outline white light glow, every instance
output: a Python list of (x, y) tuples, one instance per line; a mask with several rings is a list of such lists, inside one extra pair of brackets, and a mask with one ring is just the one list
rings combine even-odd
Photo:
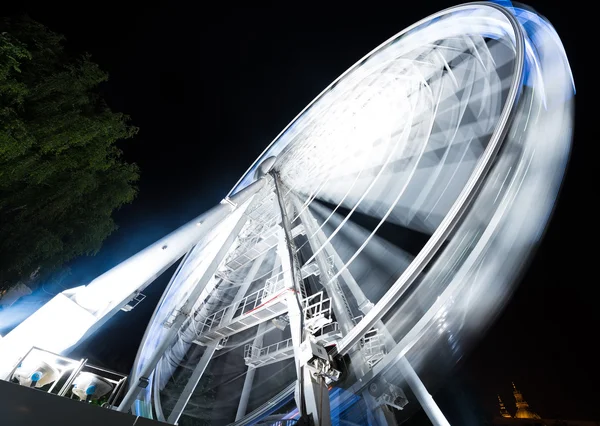
[(4, 377), (29, 350), (35, 346), (55, 353), (59, 353), (75, 344), (98, 319), (64, 294), (59, 294), (5, 336), (0, 342), (0, 377)]

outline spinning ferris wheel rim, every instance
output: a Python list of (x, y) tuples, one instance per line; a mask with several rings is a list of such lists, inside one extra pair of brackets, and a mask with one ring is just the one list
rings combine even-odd
[(368, 59), (408, 33), (447, 14), (479, 7), (491, 8), (502, 13), (510, 23), (516, 39), (516, 50), (515, 55), (517, 60), (516, 67), (511, 85), (509, 99), (505, 104), (502, 120), (504, 124), (498, 127), (494, 139), (500, 139), (508, 124), (514, 111), (514, 107), (519, 98), (520, 90), (520, 84), (523, 80), (524, 50), (524, 43), (522, 30), (514, 15), (498, 4), (484, 1), (477, 1), (449, 7), (426, 17), (405, 28), (377, 46), (357, 61), (324, 89), (293, 118), (288, 124), (269, 144), (240, 178), (228, 193), (226, 198), (230, 197), (244, 188), (252, 182), (256, 172), (261, 163), (271, 157), (272, 148), (276, 146), (289, 129), (309, 110), (320, 100), (325, 96), (345, 77), (357, 69)]
[[(256, 178), (256, 172), (263, 162), (270, 162), (272, 148), (277, 145), (283, 135), (312, 107), (323, 98), (345, 77), (361, 66), (365, 61), (408, 33), (446, 15), (475, 8), (485, 7), (500, 12), (509, 22), (515, 38), (515, 65), (507, 98), (504, 103), (502, 111), (488, 145), (460, 195), (440, 225), (396, 284), (397, 289), (412, 282), (434, 256), (446, 237), (450, 234), (462, 215), (475, 198), (500, 148), (511, 121), (515, 113), (515, 107), (518, 101), (522, 87), (524, 66), (524, 35), (521, 27), (514, 15), (505, 8), (494, 3), (484, 2), (472, 2), (447, 8), (424, 18), (391, 37), (369, 52), (336, 79), (319, 94), (280, 132), (242, 176), (229, 193), (228, 197), (244, 188), (243, 183), (248, 177)], [(388, 311), (400, 297), (391, 287), (386, 293), (373, 311), (369, 312), (361, 322), (336, 346), (335, 351), (342, 356), (359, 341), (362, 335), (374, 325), (382, 311)]]
[[(375, 323), (381, 317), (381, 313), (390, 310), (398, 299), (397, 289), (415, 279), (432, 258), (444, 240), (451, 232), (469, 206), (475, 201), (500, 148), (516, 112), (516, 107), (523, 88), (525, 55), (523, 29), (513, 14), (505, 8), (494, 4), (480, 2), (476, 2), (449, 8), (432, 15), (414, 24), (383, 43), (364, 57), (339, 77), (308, 105), (273, 141), (242, 177), (230, 192), (228, 197), (233, 197), (247, 187), (254, 177), (257, 169), (273, 153), (273, 149), (294, 123), (295, 123), (347, 75), (361, 66), (364, 61), (404, 35), (443, 16), (465, 10), (485, 8), (499, 12), (507, 19), (513, 32), (515, 48), (514, 57), (514, 66), (511, 76), (511, 81), (507, 96), (502, 105), (502, 111), (496, 122), (490, 140), (469, 179), (449, 212), (401, 277), (401, 282), (395, 287), (389, 289), (377, 303), (377, 308), (367, 313), (361, 322), (338, 342), (337, 353), (343, 356)], [(386, 366), (382, 362), (378, 367), (379, 372), (385, 370)], [(170, 285), (163, 295), (163, 299), (170, 290)], [(157, 391), (153, 397), (159, 398)], [(158, 307), (153, 320), (158, 312)], [(184, 265), (185, 259), (180, 265)]]
[[(536, 13), (523, 8), (477, 2), (446, 9), (420, 21), (380, 45), (331, 84), (286, 127), (221, 203), (83, 286), (61, 292), (0, 340), (0, 377), (11, 377), (11, 370), (32, 347), (62, 355), (92, 334), (121, 309), (127, 311), (151, 282), (182, 258), (148, 325), (135, 360), (129, 389), (117, 409), (153, 417), (176, 423), (181, 415), (204, 416), (223, 423), (252, 421), (292, 394), (295, 382), (313, 399), (309, 412), (302, 394), (296, 402), (303, 415), (323, 415), (314, 390), (321, 389), (320, 401), (350, 416), (362, 407), (371, 414), (383, 404), (403, 410), (396, 402), (407, 388), (419, 400), (432, 396), (417, 389), (417, 372), (431, 385), (453, 367), (470, 343), (505, 303), (549, 220), (568, 159), (572, 127), (573, 79), (563, 46), (552, 25)], [(210, 362), (209, 373), (226, 378), (209, 390), (224, 396), (227, 412), (206, 406), (207, 379), (196, 389)], [(336, 383), (336, 392), (328, 393), (319, 377), (328, 377)], [(329, 367), (345, 364), (345, 376)], [(384, 387), (387, 400), (373, 400)], [(237, 381), (244, 376), (242, 392)]]

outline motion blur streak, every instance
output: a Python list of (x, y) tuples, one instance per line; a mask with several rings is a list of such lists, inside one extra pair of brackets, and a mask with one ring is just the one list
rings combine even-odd
[[(118, 409), (173, 423), (188, 417), (220, 424), (254, 422), (290, 402), (301, 367), (299, 347), (310, 338), (349, 362), (330, 394), (330, 413), (358, 424), (386, 424), (384, 406), (395, 407), (395, 417), (407, 416), (425, 399), (414, 395), (438, 385), (505, 304), (547, 225), (567, 163), (572, 133), (573, 79), (562, 44), (552, 26), (534, 11), (506, 3), (469, 3), (445, 10), (420, 21), (377, 47), (328, 87), (281, 132), (216, 209), (152, 246), (87, 286), (62, 293), (0, 342), (0, 371), (10, 367), (31, 344), (63, 353), (180, 256), (187, 254), (157, 306), (138, 351), (128, 392)], [(397, 405), (405, 391), (406, 408)], [(372, 389), (385, 389), (387, 400)], [(288, 417), (296, 415), (287, 405)]]

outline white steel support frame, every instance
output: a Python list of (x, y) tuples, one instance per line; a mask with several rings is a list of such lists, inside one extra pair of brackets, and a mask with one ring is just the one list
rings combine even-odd
[[(196, 388), (203, 375), (221, 340), (217, 339), (206, 346), (206, 348), (199, 362), (196, 366), (185, 387), (178, 399), (175, 406), (166, 421), (171, 424), (176, 424), (183, 412), (192, 394)], [(266, 252), (257, 258), (252, 265), (248, 274), (243, 283), (236, 293), (234, 300), (234, 304), (240, 301), (244, 296), (255, 277), (264, 260)], [(234, 314), (232, 309), (228, 319), (228, 322)], [(228, 246), (228, 252), (231, 245)]]
[[(36, 347), (55, 353), (64, 354), (96, 331), (174, 263), (188, 252), (193, 246), (239, 207), (232, 208), (231, 204), (219, 204), (121, 263), (95, 279), (87, 285), (66, 290), (56, 296), (0, 340), (0, 379), (4, 378), (7, 373), (31, 347)], [(260, 179), (230, 198), (240, 207), (263, 188), (266, 179)]]
[[(256, 371), (256, 367), (248, 366), (237, 411), (235, 419), (236, 421), (242, 418), (246, 413), (247, 408), (251, 390), (252, 388), (254, 378)], [(252, 344), (254, 346), (262, 346), (263, 342), (263, 337), (266, 327), (267, 322), (263, 322), (257, 326), (257, 334)]]
[[(450, 8), (430, 16), (414, 24), (364, 57), (364, 59), (351, 68), (323, 92), (310, 104), (277, 137), (273, 143), (273, 150), (269, 146), (249, 170), (249, 172), (237, 184), (232, 191), (233, 194), (239, 187), (243, 187), (251, 180), (252, 174), (250, 173), (255, 167), (257, 170), (254, 176), (259, 176), (274, 165), (275, 157), (267, 157), (267, 155), (282, 156), (277, 160), (278, 169), (286, 182), (292, 187), (297, 188), (299, 193), (310, 194), (309, 200), (312, 201), (321, 192), (321, 183), (316, 191), (314, 188), (319, 179), (326, 174), (322, 173), (323, 170), (316, 170), (314, 163), (321, 158), (316, 156), (323, 154), (322, 158), (327, 158), (322, 165), (330, 167), (335, 165), (334, 161), (339, 161), (340, 155), (323, 156), (330, 151), (315, 152), (315, 158), (306, 153), (311, 153), (309, 144), (316, 148), (321, 140), (324, 140), (325, 146), (328, 141), (330, 132), (315, 133), (307, 132), (303, 134), (301, 131), (300, 137), (297, 137), (299, 128), (307, 127), (316, 128), (316, 125), (322, 124), (315, 120), (315, 127), (312, 121), (307, 121), (314, 118), (314, 115), (321, 114), (326, 109), (319, 109), (319, 106), (328, 106), (329, 104), (319, 101), (326, 96), (328, 91), (333, 91), (336, 86), (343, 87), (344, 81), (355, 83), (348, 79), (356, 70), (371, 59), (371, 56), (396, 41), (400, 36), (416, 40), (417, 42), (430, 40), (426, 37), (421, 40), (418, 35), (421, 26), (429, 30), (429, 24), (433, 24), (435, 20), (455, 12), (463, 15), (456, 23), (459, 26), (454, 28), (454, 21), (449, 21), (450, 25), (441, 27), (441, 31), (435, 35), (434, 41), (445, 39), (447, 37), (454, 37), (456, 34), (462, 34), (462, 29), (469, 20), (464, 18), (474, 10), (484, 12), (485, 7), (489, 13), (474, 14), (477, 19), (470, 25), (471, 31), (482, 37), (498, 34), (498, 38), (508, 36), (511, 40), (506, 46), (514, 47), (513, 54), (515, 59), (512, 66), (514, 68), (506, 76), (499, 75), (502, 89), (502, 104), (496, 104), (492, 98), (490, 105), (498, 106), (498, 110), (484, 119), (494, 119), (495, 127), (490, 134), (490, 128), (485, 131), (485, 134), (478, 135), (489, 139), (481, 154), (477, 154), (477, 159), (472, 170), (469, 171), (468, 179), (464, 185), (461, 183), (460, 193), (452, 200), (449, 197), (445, 201), (448, 201), (447, 208), (450, 209), (440, 217), (441, 223), (435, 223), (435, 229), (432, 235), (417, 255), (387, 292), (372, 306), (369, 301), (360, 299), (359, 288), (351, 278), (351, 275), (347, 272), (346, 264), (340, 262), (338, 256), (333, 256), (335, 267), (338, 269), (337, 275), (341, 275), (348, 282), (349, 291), (352, 292), (358, 302), (358, 308), (365, 314), (361, 322), (349, 330), (337, 344), (336, 349), (333, 353), (342, 356), (349, 354), (351, 356), (357, 352), (356, 349), (359, 342), (365, 342), (369, 334), (376, 332), (376, 337), (379, 340), (378, 345), (385, 345), (387, 354), (383, 358), (370, 359), (368, 372), (357, 378), (357, 382), (349, 388), (345, 395), (359, 395), (367, 389), (367, 386), (375, 380), (385, 378), (383, 376), (390, 369), (395, 367), (404, 375), (407, 384), (412, 390), (434, 425), (447, 425), (448, 423), (435, 403), (406, 357), (408, 352), (421, 339), (426, 336), (429, 324), (438, 309), (448, 302), (448, 299), (453, 293), (451, 291), (444, 290), (439, 297), (413, 328), (405, 334), (397, 337), (399, 340), (397, 344), (384, 326), (382, 319), (390, 311), (396, 308), (396, 304), (411, 286), (413, 286), (419, 276), (431, 262), (440, 262), (434, 258), (459, 224), (459, 226), (473, 204), (473, 201), (481, 195), (489, 195), (486, 189), (491, 189), (487, 186), (493, 182), (490, 170), (498, 178), (500, 175), (491, 167), (499, 163), (495, 161), (497, 154), (503, 146), (505, 139), (511, 144), (513, 137), (511, 134), (515, 130), (519, 133), (521, 128), (517, 126), (511, 127), (513, 118), (521, 119), (517, 114), (521, 113), (520, 105), (517, 105), (517, 101), (523, 100), (522, 106), (529, 100), (538, 102), (537, 97), (530, 97), (529, 89), (523, 89), (528, 86), (543, 94), (539, 97), (541, 102), (543, 97), (544, 107), (546, 107), (546, 95), (551, 99), (555, 97), (555, 93), (559, 96), (561, 102), (564, 101), (563, 95), (572, 96), (571, 90), (560, 91), (560, 81), (545, 94), (544, 85), (536, 81), (547, 75), (553, 77), (545, 80), (549, 81), (555, 79), (555, 77), (568, 78), (571, 74), (565, 57), (558, 65), (556, 73), (548, 73), (546, 70), (535, 62), (538, 60), (538, 55), (535, 51), (539, 47), (542, 53), (544, 50), (542, 43), (531, 39), (537, 38), (541, 32), (530, 30), (524, 24), (533, 23), (534, 28), (537, 25), (543, 28), (543, 24), (537, 24), (527, 16), (527, 12), (516, 7), (513, 11), (512, 7), (490, 4), (490, 3), (477, 2)], [(433, 80), (433, 74), (440, 70), (443, 64), (444, 72), (447, 72), (450, 78), (444, 81), (451, 82), (458, 90), (459, 74), (455, 75), (453, 69), (459, 68), (449, 64), (451, 61), (437, 50), (434, 66), (431, 67), (431, 71), (419, 76), (427, 85), (430, 78)], [(291, 254), (286, 278), (288, 289), (294, 290), (294, 279), (297, 279), (295, 275), (293, 249), (291, 249), (291, 238), (289, 238), (289, 232), (281, 243), (280, 254), (284, 259), (284, 248), (287, 248)], [(430, 180), (426, 183), (423, 191), (418, 188), (413, 189), (419, 193), (416, 195), (416, 202), (410, 206), (409, 215), (411, 220), (414, 218), (414, 213), (425, 205), (426, 195), (431, 194), (435, 180)], [(503, 222), (495, 222), (503, 220), (503, 207), (508, 207), (509, 197), (515, 194), (506, 194), (504, 199), (500, 199), (497, 216), (485, 231), (488, 237), (495, 236), (493, 227), (507, 224)], [(425, 120), (422, 120), (431, 109), (429, 104), (417, 105), (414, 124), (421, 125)], [(329, 189), (331, 192), (323, 194), (335, 200), (340, 188), (344, 187), (344, 184), (335, 182)], [(373, 128), (382, 126), (375, 126), (377, 116), (365, 115), (371, 112), (378, 113), (383, 111), (383, 108), (374, 108), (373, 111), (367, 110), (364, 116), (368, 123), (374, 122)], [(276, 189), (283, 217), (283, 222), (286, 222), (286, 207), (281, 190)], [(296, 388), (307, 394), (315, 395), (309, 388), (308, 383), (305, 385), (302, 384), (305, 374), (298, 375), (300, 386)], [(553, 49), (560, 52), (562, 47), (556, 35), (548, 24), (549, 36), (557, 38), (551, 42), (551, 46), (559, 48)], [(526, 122), (522, 123), (525, 127), (533, 127), (539, 124), (548, 125), (550, 123), (529, 121), (530, 115), (525, 113)], [(553, 158), (552, 161), (556, 160), (556, 166), (564, 166), (566, 158), (563, 157), (568, 150), (558, 153), (560, 158)], [(436, 105), (439, 105), (446, 100), (441, 97), (444, 92), (441, 90), (443, 87), (440, 83)], [(332, 116), (323, 115), (323, 125), (333, 121), (331, 128), (335, 128), (335, 120), (330, 120)], [(298, 407), (301, 414), (305, 415), (310, 412), (305, 405), (300, 402)], [(479, 258), (471, 252), (465, 264), (470, 267), (469, 262), (475, 262)], [(459, 106), (461, 108), (460, 117), (462, 122), (456, 124), (469, 124), (471, 120), (465, 120), (465, 123), (462, 123), (463, 106), (472, 107), (461, 102)], [(526, 64), (532, 65), (532, 68), (541, 73), (524, 73)], [(406, 67), (403, 66), (391, 71), (400, 75), (406, 74)], [(265, 158), (272, 160), (268, 167), (256, 167)], [(360, 194), (351, 194), (357, 199), (362, 194), (356, 206), (368, 195), (366, 191)], [(298, 295), (292, 294), (288, 300), (291, 309), (293, 303), (298, 301)], [(505, 244), (515, 241), (521, 243), (523, 241), (513, 236), (506, 237)], [(477, 47), (472, 52), (484, 68), (487, 66), (477, 53)], [(485, 241), (476, 242), (477, 245), (474, 250), (485, 250)], [(570, 138), (571, 128), (565, 134), (552, 140), (560, 142), (560, 138)], [(548, 117), (561, 119), (560, 114), (564, 113), (562, 108), (558, 108), (556, 115), (551, 115)], [(494, 96), (501, 92), (496, 92), (495, 87), (492, 92), (486, 90), (481, 95), (486, 96), (490, 94)], [(340, 138), (340, 153), (345, 148), (346, 138)], [(342, 173), (333, 174), (333, 179), (342, 179), (344, 170), (340, 169)], [(358, 121), (355, 114), (347, 120), (354, 125)], [(423, 128), (428, 139), (432, 136), (432, 129)], [(455, 279), (451, 282), (449, 289), (454, 285), (461, 285), (461, 280)], [(552, 63), (544, 61), (543, 54), (540, 56), (546, 67), (554, 68)], [(336, 303), (336, 314), (339, 316), (344, 310), (339, 308), (339, 303)], [(436, 179), (441, 176), (441, 167), (436, 167)], [(372, 188), (385, 190), (383, 185), (385, 182), (379, 182), (382, 186), (381, 188), (369, 186), (368, 191)], [(372, 197), (379, 197), (383, 192), (371, 192)], [(364, 78), (364, 80), (371, 86), (371, 83), (377, 79)], [(414, 90), (408, 93), (401, 93), (402, 96), (412, 96), (415, 92)], [(555, 196), (557, 187), (547, 188)], [(266, 413), (269, 408), (260, 407), (257, 411), (262, 410), (261, 413)], [(291, 393), (291, 386), (281, 392), (287, 392), (288, 397)], [(547, 126), (560, 132), (560, 126)], [(521, 184), (517, 179), (511, 180), (510, 184)], [(462, 266), (465, 275), (470, 269), (467, 266)], [(248, 417), (254, 419), (258, 418), (256, 413), (252, 413)], [(383, 219), (384, 221), (392, 211), (390, 208)], [(462, 136), (471, 137), (471, 132), (463, 133)], [(490, 16), (491, 12), (500, 15), (498, 18)], [(420, 57), (402, 58), (415, 61)], [(286, 200), (290, 201), (290, 193), (285, 193)], [(362, 92), (358, 92), (354, 99), (363, 101), (358, 97)], [(439, 124), (443, 125), (443, 120), (447, 117), (441, 116)], [(411, 202), (411, 196), (406, 196), (405, 202)], [(277, 185), (278, 175), (272, 174)], [(560, 65), (566, 65), (566, 70), (559, 69)], [(536, 128), (532, 135), (537, 140)], [(307, 332), (297, 327), (300, 334)], [(430, 49), (427, 44), (418, 47)], [(462, 49), (452, 49), (460, 54)], [(356, 153), (361, 154), (364, 151), (357, 149)], [(397, 205), (399, 199), (393, 201), (393, 205)], [(296, 147), (291, 144), (289, 149), (287, 144), (297, 143)], [(447, 101), (454, 102), (454, 98), (448, 98)], [(320, 249), (328, 252), (326, 247), (320, 247)], [(550, 212), (545, 210), (541, 214), (548, 214)], [(538, 232), (543, 229), (537, 228), (533, 231)], [(307, 139), (315, 134), (315, 139)], [(512, 148), (512, 145), (505, 146), (507, 149)], [(309, 376), (307, 382), (311, 382), (312, 378)], [(517, 164), (519, 168), (524, 167), (522, 164)], [(435, 213), (435, 207), (429, 214)], [(359, 73), (358, 76), (363, 79), (363, 75)], [(531, 112), (536, 113), (535, 109), (530, 109)], [(474, 81), (469, 81), (468, 84), (472, 85)], [(557, 175), (561, 175), (562, 171), (557, 172)], [(340, 98), (334, 98), (332, 101), (336, 101)], [(461, 250), (451, 251), (461, 253)], [(301, 365), (296, 367), (301, 371)], [(296, 336), (295, 341), (301, 340)], [(329, 180), (331, 174), (326, 175)], [(359, 250), (356, 255), (361, 251), (364, 245)], [(305, 401), (305, 398), (301, 398), (301, 402)], [(410, 49), (419, 52), (419, 49)], [(485, 16), (485, 20), (479, 20)], [(383, 56), (387, 60), (389, 56)], [(572, 83), (572, 75), (569, 81)], [(299, 160), (307, 160), (300, 163)], [(315, 235), (309, 231), (309, 235)], [(459, 288), (453, 289), (458, 292)], [(504, 74), (504, 71), (497, 74)], [(547, 132), (540, 132), (539, 135)], [(529, 148), (529, 141), (526, 148)], [(379, 103), (374, 106), (379, 107)], [(364, 129), (370, 131), (371, 128)], [(306, 142), (306, 146), (301, 145)], [(434, 348), (433, 343), (430, 348)], [(240, 423), (247, 419), (242, 419)], [(452, 58), (456, 57), (453, 53)], [(423, 173), (429, 172), (422, 170)], [(564, 52), (561, 52), (564, 58)], [(460, 130), (466, 130), (466, 127)], [(518, 148), (520, 144), (515, 145)], [(507, 277), (507, 280), (513, 277)], [(291, 322), (297, 322), (297, 319)], [(283, 397), (279, 395), (276, 398)]]
[[(312, 251), (316, 252), (322, 243), (326, 246), (315, 256), (322, 274), (327, 274), (323, 260), (324, 255), (331, 257), (337, 269), (342, 271), (341, 275), (359, 306), (362, 312), (366, 315), (374, 307), (373, 303), (368, 300), (352, 275), (344, 265), (336, 250), (327, 239), (323, 231), (319, 228), (318, 224), (307, 208), (302, 209), (298, 198), (294, 197), (295, 205), (299, 212), (300, 218), (307, 232), (307, 237)], [(406, 358), (402, 357), (401, 362), (401, 371), (412, 391), (434, 426), (450, 425), (447, 420)], [(365, 390), (362, 395), (369, 409), (367, 413), (372, 423), (384, 425), (388, 423), (383, 410), (375, 409), (375, 399)], [(386, 351), (391, 351), (396, 343), (383, 321), (379, 320), (375, 325), (383, 340)], [(350, 353), (352, 363), (358, 376), (363, 376), (369, 371), (364, 358), (359, 351)], [(339, 296), (337, 291), (326, 288), (334, 301), (334, 309), (338, 322), (347, 320), (343, 307), (343, 302), (339, 301)], [(350, 328), (339, 325), (344, 337), (354, 324), (352, 322)]]
[[(256, 367), (248, 366), (237, 411), (235, 421), (239, 420), (245, 415), (256, 370)], [(266, 327), (266, 322), (260, 323), (257, 328), (257, 334), (252, 344), (254, 346), (262, 347), (264, 334)], [(279, 257), (276, 257), (274, 268), (271, 277), (274, 277), (277, 273), (277, 271), (281, 264)], [(262, 258), (259, 262), (262, 263)]]
[(281, 183), (277, 174), (272, 173), (275, 184), (275, 190), (281, 211), (283, 234), (278, 245), (278, 250), (281, 260), (286, 284), (293, 286), (287, 297), (291, 333), (294, 346), (294, 355), (298, 380), (296, 396), (296, 402), (300, 415), (312, 418), (313, 423), (322, 426), (331, 426), (331, 421), (328, 390), (323, 377), (315, 377), (309, 368), (301, 363), (301, 344), (309, 338), (303, 327), (303, 313), (301, 297), (303, 284), (300, 268), (296, 260), (295, 246), (293, 240), (287, 206), (283, 196)]
[(406, 358), (402, 357), (397, 364), (412, 391), (430, 420), (434, 426), (450, 426), (450, 423), (446, 419), (431, 395), (426, 388)]
[[(315, 259), (318, 263), (321, 273), (325, 277), (321, 280), (324, 285), (329, 282), (329, 276), (326, 256), (333, 257), (334, 264), (338, 269), (343, 271), (343, 277), (360, 307), (367, 308), (372, 306), (347, 268), (342, 268), (343, 262), (332, 245), (327, 240), (324, 233), (318, 226), (316, 221), (307, 208), (302, 209), (298, 197), (292, 196), (299, 211), (300, 218), (307, 232), (307, 236), (312, 252), (317, 254)], [(352, 314), (346, 306), (346, 302), (342, 300), (343, 296), (338, 289), (333, 288), (333, 285), (327, 285), (326, 289), (333, 301), (333, 308), (343, 336), (347, 335), (354, 326)], [(371, 424), (386, 425), (385, 414), (382, 409), (377, 409), (375, 399), (365, 390), (362, 395), (367, 407), (367, 415)], [(369, 368), (365, 358), (361, 351), (356, 351), (349, 354), (355, 374), (360, 377), (367, 373)], [(319, 247), (324, 244), (324, 249), (319, 251)]]
[(194, 369), (187, 383), (179, 397), (174, 407), (167, 420), (168, 423), (176, 425), (192, 394), (196, 388), (219, 344), (219, 340), (216, 340), (204, 348), (205, 350), (200, 360)]
[(183, 306), (178, 313), (169, 330), (168, 334), (163, 340), (159, 347), (155, 351), (153, 357), (145, 364), (144, 368), (137, 379), (137, 383), (131, 385), (118, 408), (117, 411), (127, 412), (137, 398), (141, 390), (147, 386), (149, 378), (164, 354), (173, 344), (176, 341), (179, 331), (186, 322), (190, 320), (190, 316), (197, 301), (205, 287), (209, 281), (217, 271), (238, 235), (248, 219), (246, 215), (242, 215), (222, 246), (191, 293)]
[[(172, 347), (183, 331), (193, 330), (206, 348), (168, 419), (176, 424), (220, 343), (234, 334), (258, 325), (254, 343), (261, 348), (269, 320), (288, 312), (298, 381), (276, 395), (267, 405), (290, 396), (294, 386), (300, 415), (322, 426), (331, 424), (328, 392), (324, 379), (331, 357), (349, 355), (357, 379), (336, 402), (342, 406), (345, 399), (361, 394), (368, 409), (369, 423), (385, 423), (388, 406), (403, 407), (388, 397), (396, 392), (385, 379), (400, 373), (435, 426), (449, 425), (411, 364), (418, 366), (409, 351), (420, 341), (428, 351), (435, 350), (432, 323), (442, 308), (461, 297), (475, 267), (487, 270), (470, 294), (478, 303), (455, 304), (454, 309), (462, 315), (500, 306), (497, 296), (478, 301), (491, 282), (496, 287), (508, 286), (517, 271), (509, 265), (521, 263), (539, 237), (548, 218), (568, 156), (571, 127), (572, 76), (561, 42), (549, 23), (520, 7), (477, 2), (446, 9), (419, 21), (371, 51), (317, 96), (272, 142), (220, 204), (87, 284), (60, 293), (0, 340), (0, 377), (9, 379), (25, 353), (34, 346), (62, 355), (91, 335), (139, 295), (145, 287), (193, 248), (210, 247), (197, 272), (169, 288), (156, 310), (139, 350), (129, 389), (117, 410), (127, 411), (154, 377), (154, 400), (157, 417), (163, 421), (158, 378), (171, 355), (178, 359), (167, 367), (175, 367), (192, 342), (181, 340), (182, 346)], [(366, 297), (349, 268), (385, 221), (425, 224), (432, 235), (409, 265), (374, 305)], [(341, 258), (330, 241), (350, 218), (349, 214), (329, 238), (307, 208), (317, 198), (367, 214), (375, 212), (379, 224), (347, 263)], [(392, 336), (382, 320), (389, 313), (404, 315), (397, 305), (413, 287), (431, 288), (419, 279), (430, 264), (442, 266), (447, 260), (456, 272), (438, 294), (430, 292), (432, 303), (408, 332)], [(246, 296), (267, 251), (276, 246), (283, 279), (267, 282), (263, 288)], [(257, 222), (239, 249), (243, 256), (224, 262), (235, 240), (243, 234), (248, 204), (267, 181), (269, 193), (249, 220)], [(342, 337), (330, 353), (324, 353), (323, 341), (306, 351), (323, 319), (330, 321), (332, 306)], [(235, 421), (240, 424), (270, 410), (261, 406), (244, 418), (256, 368), (249, 366)], [(230, 286), (221, 294), (214, 273), (225, 265), (231, 270), (250, 267), (239, 289)], [(306, 265), (299, 264), (294, 239), (294, 209), (314, 254)], [(325, 292), (307, 295), (303, 279), (318, 267)], [(443, 249), (452, 236), (468, 236), (475, 221), (477, 238)], [(512, 254), (497, 264), (488, 264), (489, 249)], [(550, 199), (532, 211), (527, 203), (533, 195)], [(209, 324), (207, 332), (196, 333), (196, 314)], [(511, 222), (523, 206), (528, 212), (529, 221)], [(492, 195), (496, 195), (489, 211), (474, 212)], [(376, 397), (375, 386), (380, 380), (389, 392)], [(214, 312), (214, 305), (224, 304), (235, 291), (234, 303)], [(504, 47), (493, 53), (486, 39), (496, 40)], [(461, 158), (453, 158), (454, 148), (462, 149), (462, 140), (467, 141)], [(354, 301), (364, 316), (356, 322)], [(499, 268), (510, 271), (497, 283)], [(539, 149), (534, 141), (545, 141), (549, 148)], [(454, 173), (441, 191), (446, 172)], [(271, 315), (268, 319), (252, 312), (256, 309)], [(428, 161), (441, 152), (445, 153), (430, 166)], [(63, 394), (72, 381), (68, 379), (58, 394)], [(280, 212), (282, 230), (275, 227)], [(210, 335), (213, 319), (220, 321)], [(166, 294), (181, 291), (173, 300)], [(472, 332), (460, 324), (461, 333)], [(485, 322), (473, 317), (480, 328)], [(325, 363), (316, 364), (315, 354)], [(308, 195), (305, 201), (295, 194)], [(226, 226), (215, 228), (226, 219)]]
[(286, 295), (286, 301), (288, 308), (289, 323), (291, 336), (294, 347), (294, 354), (297, 379), (300, 384), (299, 394), (297, 401), (298, 408), (301, 415), (307, 414), (304, 404), (303, 374), (302, 372), (303, 368), (300, 364), (300, 351), (301, 345), (304, 339), (304, 334), (301, 302), (298, 297), (294, 284), (293, 273), (291, 269), (292, 263), (288, 256), (288, 245), (283, 232), (280, 235), (280, 241), (277, 248), (281, 260), (284, 273), (284, 281), (286, 286), (289, 290)]

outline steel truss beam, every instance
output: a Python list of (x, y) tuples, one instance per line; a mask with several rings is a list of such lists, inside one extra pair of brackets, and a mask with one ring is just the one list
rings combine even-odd
[[(193, 308), (205, 287), (210, 280), (215, 274), (247, 220), (246, 216), (242, 215), (232, 230), (222, 246), (191, 293), (170, 327), (169, 332), (155, 351), (152, 358), (146, 363), (136, 382), (128, 390), (117, 410), (118, 411), (127, 412), (137, 398), (141, 390), (147, 386), (149, 379), (163, 355), (173, 344), (176, 341), (179, 331), (185, 323), (189, 321)], [(247, 203), (244, 208), (248, 207)]]

